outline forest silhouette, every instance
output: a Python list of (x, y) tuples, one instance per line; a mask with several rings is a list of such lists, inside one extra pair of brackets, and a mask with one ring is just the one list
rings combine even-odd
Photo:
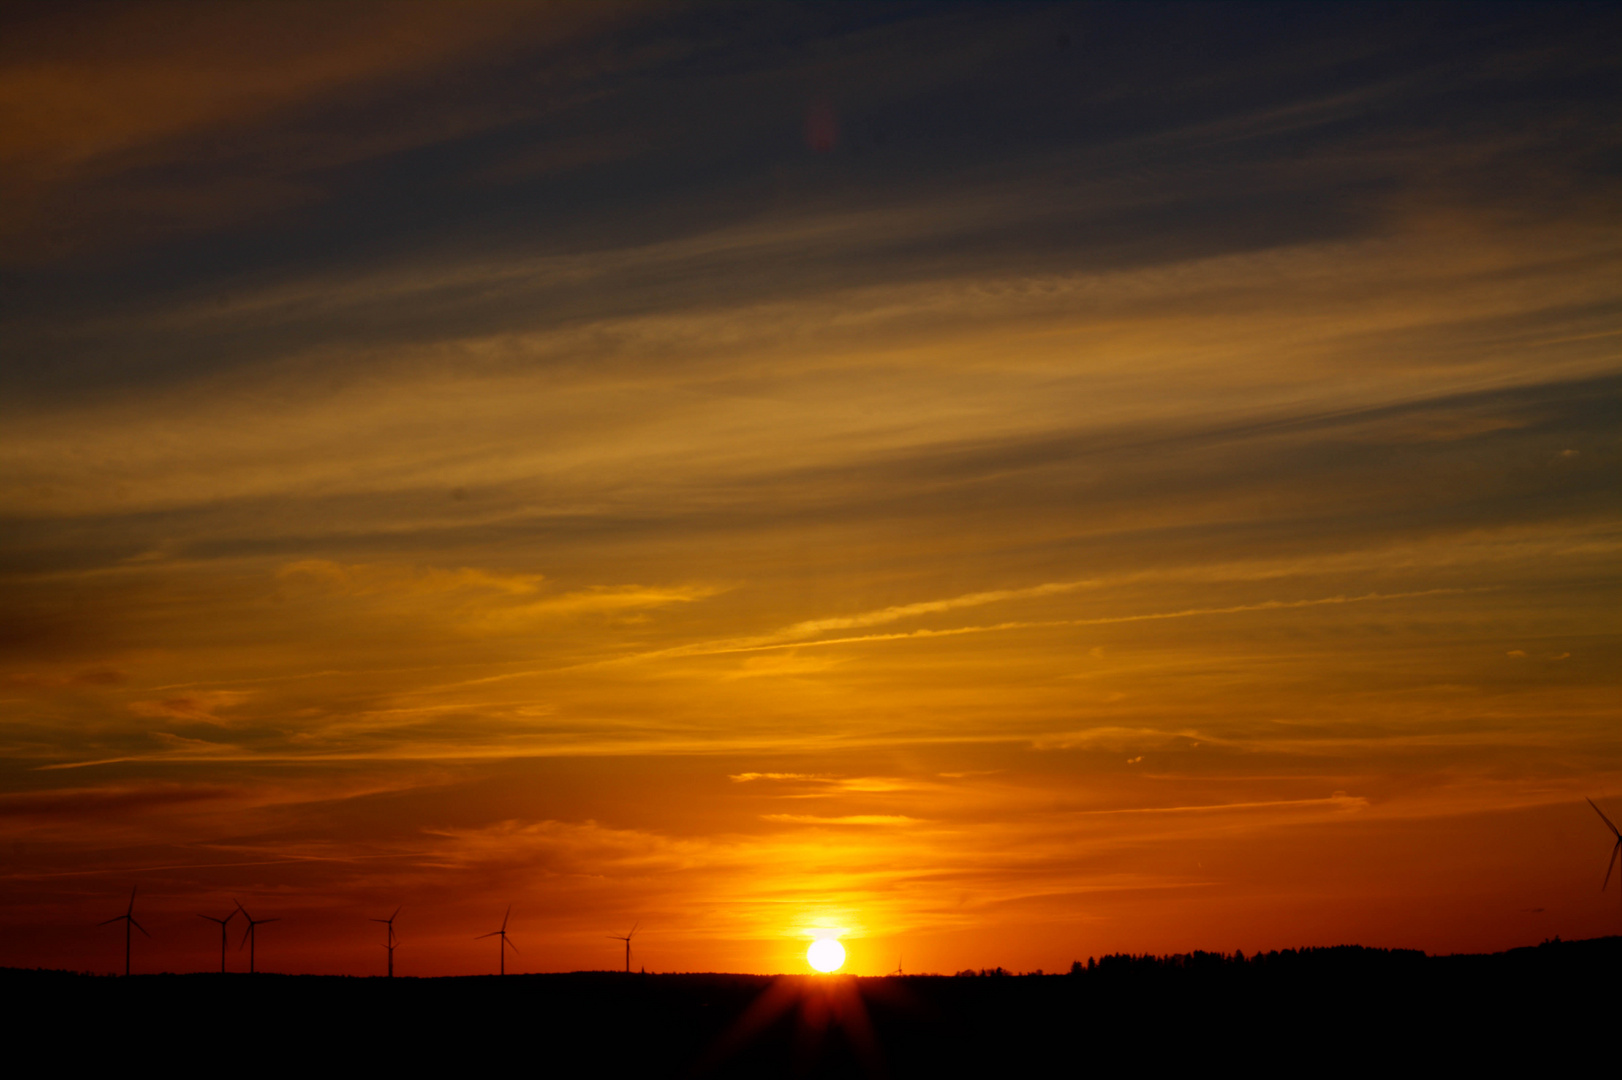
[(131, 1047), (159, 1048), (164, 1062), (180, 1066), (242, 1054), (244, 1021), (267, 1034), (252, 1050), (256, 1067), (399, 1067), (465, 1069), (484, 1059), (577, 1075), (704, 1076), (839, 1076), (1078, 1075), (1104, 1069), (1212, 1068), (1222, 1062), (1254, 1072), (1449, 1069), (1516, 1062), (1545, 1069), (1584, 1052), (1572, 1033), (1602, 1030), (1616, 996), (1608, 987), (1622, 955), (1622, 936), (1473, 955), (1431, 956), (1412, 950), (1339, 946), (1252, 954), (1113, 955), (1079, 961), (1065, 974), (1014, 974), (999, 968), (940, 975), (866, 977), (590, 972), (492, 977), (402, 978), (218, 974), (111, 977), (43, 970), (0, 969), (0, 989), (12, 1004), (13, 1027), (41, 1044), (70, 1048), (77, 1059), (122, 1058)]

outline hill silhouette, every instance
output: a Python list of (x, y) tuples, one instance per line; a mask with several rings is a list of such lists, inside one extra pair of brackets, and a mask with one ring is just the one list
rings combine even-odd
[(854, 977), (583, 973), (421, 979), (219, 974), (106, 977), (0, 968), (0, 985), (20, 1039), (80, 1063), (155, 1061), (182, 1068), (238, 1063), (251, 1070), (520, 1067), (578, 1075), (695, 1076), (857, 1076), (1080, 1075), (1098, 1070), (1231, 1069), (1268, 1073), (1454, 1070), (1466, 1064), (1546, 1068), (1581, 1058), (1610, 1027), (1622, 937), (1554, 942), (1497, 954), (1432, 957), (1419, 952), (1346, 946), (1239, 955), (1107, 956), (1077, 963), (1067, 974), (1015, 975), (996, 969), (946, 976)]

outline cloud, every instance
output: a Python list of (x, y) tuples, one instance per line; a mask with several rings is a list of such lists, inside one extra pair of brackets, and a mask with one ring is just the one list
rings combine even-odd
[(848, 826), (895, 826), (919, 824), (920, 819), (899, 815), (860, 814), (837, 816), (827, 816), (784, 814), (766, 814), (760, 816), (764, 820), (780, 823)]
[(71, 673), (41, 673), (35, 672), (10, 674), (3, 677), (3, 684), (20, 688), (52, 689), (74, 687), (108, 687), (121, 685), (129, 681), (130, 675), (126, 672), (110, 668), (94, 668)]
[(343, 565), (326, 560), (305, 560), (282, 567), (276, 574), (282, 582), (314, 585), (323, 591), (345, 596), (423, 596), (437, 594), (495, 594), (501, 606), (484, 608), (480, 617), (489, 623), (522, 622), (539, 616), (610, 613), (700, 600), (724, 591), (722, 587), (702, 585), (664, 586), (620, 585), (597, 586), (532, 601), (513, 602), (511, 598), (528, 597), (540, 591), (547, 579), (542, 574), (503, 574), (465, 567), (451, 571), (437, 568), (370, 564)]
[(1371, 593), (1358, 596), (1341, 595), (1300, 600), (1268, 600), (1220, 607), (1190, 608), (1176, 611), (1117, 615), (1086, 618), (1012, 622), (941, 629), (922, 629), (905, 632), (796, 641), (784, 643), (773, 640), (775, 635), (749, 639), (737, 639), (678, 647), (660, 652), (627, 657), (622, 660), (643, 660), (682, 656), (711, 655), (795, 648), (887, 642), (1071, 626), (1102, 626), (1139, 622), (1239, 614), (1458, 594), (1472, 590), (1457, 588), (1444, 588), (1387, 594)]
[(551, 820), (530, 821), (511, 819), (476, 828), (425, 829), (426, 835), (450, 841), (438, 856), (442, 863), (471, 864), (542, 865), (559, 874), (614, 874), (630, 872), (678, 871), (726, 861), (725, 846), (708, 839), (680, 839), (645, 830), (614, 828), (594, 821), (572, 822)]
[(1345, 795), (1342, 791), (1327, 798), (1224, 803), (1218, 804), (1151, 807), (1135, 807), (1076, 811), (1077, 814), (1106, 816), (1147, 814), (1154, 815), (1237, 813), (1241, 812), (1307, 809), (1327, 809), (1347, 813), (1365, 810), (1371, 805), (1366, 797)]
[(858, 776), (854, 777), (785, 772), (746, 772), (729, 775), (729, 779), (738, 783), (764, 780), (808, 786), (820, 789), (809, 793), (799, 792), (786, 796), (790, 798), (831, 797), (853, 794), (878, 794), (921, 790), (927, 786), (916, 780), (906, 778), (879, 776)]
[(239, 706), (256, 696), (254, 691), (207, 690), (163, 699), (134, 701), (129, 704), (129, 710), (137, 716), (202, 722), (222, 726), (230, 726), (234, 721), (230, 718), (222, 718), (217, 714), (222, 710)]
[(936, 600), (897, 605), (849, 616), (838, 616), (809, 620), (783, 628), (771, 636), (781, 638), (798, 638), (813, 637), (830, 631), (878, 625), (962, 608), (1069, 593), (1079, 589), (1099, 586), (1100, 582), (1091, 580), (1048, 583), (1024, 588), (993, 590)]
[[(536, 45), (563, 41), (620, 17), (610, 7), (536, 11), (499, 3), (470, 3), (452, 14), (429, 3), (385, 5), (363, 2), (338, 8), (299, 2), (277, 11), (167, 3), (110, 11), (90, 23), (57, 13), (9, 21), (9, 51), (0, 67), (0, 160), (6, 163), (8, 213), (0, 214), (0, 230), (36, 257), (61, 254), (65, 227), (69, 248), (101, 247), (111, 236), (124, 240), (142, 224), (172, 233), (240, 221), (245, 214), (320, 200), (319, 188), (290, 178), (302, 167), (358, 161), (488, 126), (502, 118), (468, 111), (426, 110), (413, 122), (376, 129), (358, 138), (311, 123), (310, 112), (347, 97), (354, 107), (380, 93), (397, 92), (475, 58), (495, 42), (519, 32)], [(33, 228), (28, 216), (44, 207), (57, 210), (56, 235)], [(288, 138), (287, 126), (302, 127), (301, 138)], [(106, 190), (112, 179), (122, 180), (123, 192)], [(213, 185), (198, 183), (198, 173), (212, 175)]]
[(699, 585), (658, 586), (621, 585), (617, 586), (596, 586), (540, 601), (504, 609), (491, 617), (502, 619), (522, 620), (528, 617), (598, 613), (610, 614), (625, 611), (689, 603), (715, 596), (726, 590), (721, 586)]
[(153, 811), (233, 798), (239, 794), (237, 789), (211, 784), (159, 784), (142, 785), (111, 785), (87, 788), (61, 788), (52, 790), (0, 794), (0, 818), (94, 820), (112, 816)]
[[(627, 910), (704, 944), (683, 960), (774, 970), (775, 955), (735, 944), (817, 925), (929, 929), (961, 951), (1043, 942), (1161, 948), (1196, 904), (1213, 941), (1383, 925), (1377, 912), (1452, 819), (1619, 791), (1611, 668), (1615, 616), (1618, 230), (1605, 170), (1616, 122), (1593, 88), (1616, 74), (1614, 15), (1448, 7), (1417, 50), (1403, 16), (1371, 8), (1235, 34), (1231, 13), (1192, 8), (1166, 28), (1128, 8), (840, 9), (753, 7), (731, 23), (702, 8), (361, 6), (336, 10), (134, 6), (88, 21), (48, 8), (0, 19), (0, 225), (17, 300), (0, 310), (1, 753), (23, 786), (67, 785), (7, 820), (61, 820), (36, 872), (99, 874), (221, 860), (279, 869), (176, 875), (167, 896), (245, 885), (353, 913), (386, 893), (443, 902), (450, 971), (466, 946), (457, 906), (514, 897), (546, 931), (545, 962), (595, 964), (604, 917)], [(1453, 883), (1545, 879), (1532, 819)], [(838, 145), (813, 155), (801, 139), (808, 85), (839, 87)], [(89, 925), (74, 897), (18, 890), (46, 924)], [(148, 773), (240, 794), (216, 799), (134, 792)], [(324, 965), (361, 944), (341, 926), (309, 953)], [(0, 941), (51, 940), (11, 919), (0, 910)], [(1077, 45), (1060, 58), (1030, 51), (1062, 27)]]
[(313, 558), (285, 565), (276, 572), (282, 595), (290, 597), (330, 597), (363, 601), (372, 617), (407, 617), (427, 620), (475, 635), (517, 634), (545, 621), (596, 615), (632, 620), (647, 610), (700, 601), (726, 591), (717, 585), (604, 585), (541, 596), (548, 579), (536, 573), (505, 573), (465, 567), (454, 569), (391, 564), (344, 564)]
[(501, 574), (465, 567), (453, 570), (433, 568), (377, 564), (343, 564), (323, 559), (307, 559), (285, 565), (277, 570), (277, 579), (284, 582), (311, 586), (342, 595), (363, 596), (387, 593), (406, 594), (426, 594), (468, 591), (490, 591), (511, 596), (527, 596), (539, 591), (546, 578), (538, 574)]

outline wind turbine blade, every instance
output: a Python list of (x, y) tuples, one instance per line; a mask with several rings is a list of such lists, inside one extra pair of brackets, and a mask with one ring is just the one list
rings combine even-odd
[(476, 936), (475, 940), (480, 940), (485, 939), (491, 936), (496, 936), (503, 933), (500, 931), (495, 931), (485, 934)]
[(251, 923), (245, 931), (239, 944), (239, 951), (246, 947), (248, 941), (253, 931), (253, 926)]
[(509, 917), (510, 919), (511, 908), (510, 904), (504, 916), (502, 927), (503, 932), (507, 928)]
[(135, 899), (138, 886), (132, 887), (131, 895), (127, 911), (127, 914), (132, 915), (133, 913), (133, 906)]
[(134, 927), (142, 932), (144, 936), (151, 937), (151, 935), (136, 921), (132, 918), (130, 918), (130, 922)]
[(516, 945), (510, 939), (503, 935), (503, 941), (506, 946), (510, 946), (514, 951), (515, 953), (519, 953), (520, 951)]
[(387, 920), (391, 923), (398, 915), (403, 908), (403, 905), (399, 905)]
[(377, 923), (382, 923), (386, 924), (390, 922), (390, 920), (377, 918), (371, 918), (368, 920)]
[(262, 920), (257, 920), (257, 923), (262, 924), (277, 921), (281, 921), (281, 917), (275, 917)]
[(100, 926), (104, 926), (115, 922), (122, 921), (129, 916), (119, 916), (108, 920), (106, 920), (98, 924)]
[(1619, 839), (1616, 845), (1613, 846), (1612, 852), (1604, 882), (1602, 885), (1602, 891), (1606, 890), (1610, 878), (1616, 866), (1619, 855), (1622, 855), (1622, 839)]
[(234, 899), (237, 909), (241, 911), (244, 916), (248, 919), (250, 923), (253, 921), (251, 914), (246, 909), (239, 901)]
[(1591, 798), (1587, 800), (1592, 807), (1619, 840), (1622, 840), (1622, 832), (1603, 812)]

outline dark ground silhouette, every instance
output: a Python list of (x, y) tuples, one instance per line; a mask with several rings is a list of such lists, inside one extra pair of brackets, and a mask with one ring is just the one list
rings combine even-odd
[(1112, 956), (1079, 964), (1071, 974), (849, 977), (588, 973), (425, 979), (213, 974), (110, 977), (0, 968), (13, 1051), (35, 1046), (63, 1065), (100, 1060), (183, 1067), (225, 1064), (253, 1073), (299, 1069), (471, 1069), (509, 1066), (557, 1075), (720, 1076), (969, 1076), (1149, 1073), (1188, 1068), (1274, 1074), (1455, 1071), (1466, 1065), (1550, 1069), (1604, 1050), (1615, 1017), (1622, 937), (1540, 945), (1493, 955), (1430, 957), (1418, 952), (1343, 947), (1286, 951), (1244, 958), (1202, 953), (1163, 957)]

